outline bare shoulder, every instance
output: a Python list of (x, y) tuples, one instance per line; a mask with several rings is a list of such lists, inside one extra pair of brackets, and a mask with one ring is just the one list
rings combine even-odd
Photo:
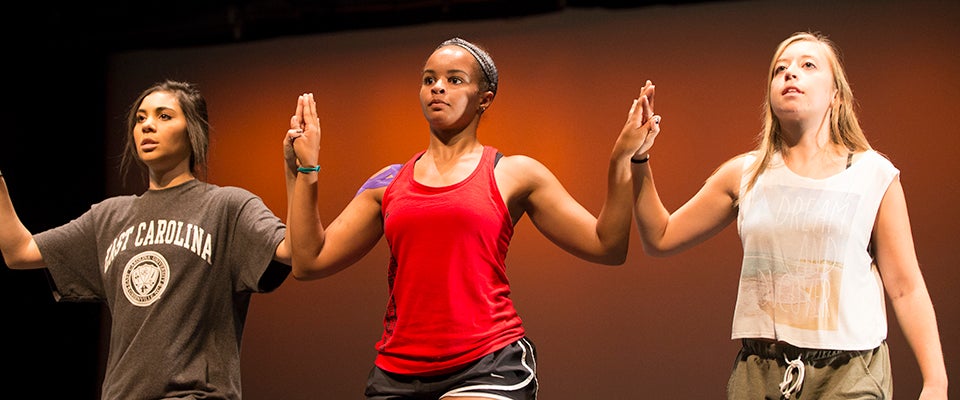
[(548, 176), (552, 174), (546, 166), (534, 158), (524, 155), (504, 155), (499, 161), (496, 168), (498, 175), (506, 175), (515, 179), (534, 179), (541, 178), (545, 175)]
[(727, 173), (735, 173), (740, 174), (749, 166), (748, 163), (751, 163), (755, 160), (756, 156), (753, 152), (747, 152), (735, 156), (727, 160), (718, 167), (718, 171), (723, 170)]
[(727, 160), (718, 167), (708, 179), (708, 182), (719, 186), (722, 190), (735, 199), (739, 196), (741, 180), (745, 173), (753, 164), (756, 158), (752, 152), (737, 155)]
[(557, 179), (547, 167), (537, 160), (531, 157), (523, 155), (502, 156), (494, 170), (497, 183), (501, 193), (508, 205), (512, 205), (516, 201), (527, 198), (534, 193), (538, 192), (543, 188), (550, 188)]

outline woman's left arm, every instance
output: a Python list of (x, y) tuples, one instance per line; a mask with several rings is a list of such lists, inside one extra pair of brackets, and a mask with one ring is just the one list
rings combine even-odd
[(650, 100), (653, 95), (653, 86), (648, 80), (638, 99), (634, 100), (626, 122), (614, 145), (608, 164), (607, 189), (604, 204), (596, 217), (572, 197), (551, 171), (535, 160), (520, 156), (510, 157), (514, 177), (518, 177), (524, 187), (523, 208), (537, 228), (550, 240), (568, 252), (587, 261), (609, 265), (619, 265), (625, 262), (628, 250), (634, 203), (637, 197), (632, 180), (631, 157), (637, 154), (647, 154), (658, 132), (660, 117), (654, 115)]
[[(503, 158), (497, 168), (505, 173), (498, 173), (497, 180), (503, 192), (504, 187), (515, 187), (506, 191), (520, 193), (512, 202), (516, 202), (518, 208), (529, 216), (531, 221), (544, 236), (562, 249), (575, 256), (591, 262), (609, 265), (619, 265), (624, 262), (627, 252), (631, 218), (630, 209), (621, 207), (619, 218), (614, 217), (616, 208), (604, 207), (607, 212), (601, 211), (601, 217), (606, 215), (608, 224), (601, 224), (599, 219), (572, 197), (550, 170), (537, 160), (521, 155), (515, 155)], [(625, 191), (612, 188), (620, 202), (629, 204), (631, 190), (628, 185)]]
[(885, 287), (901, 329), (917, 360), (923, 379), (923, 390), (920, 399), (947, 399), (947, 377), (934, 309), (920, 269), (914, 245), (903, 188), (898, 176), (889, 186), (883, 198), (879, 209), (873, 238), (879, 270)]

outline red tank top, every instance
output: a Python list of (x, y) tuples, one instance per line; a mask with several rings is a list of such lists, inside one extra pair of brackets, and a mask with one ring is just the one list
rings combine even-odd
[(497, 149), (485, 146), (481, 161), (473, 173), (461, 182), (446, 187), (429, 187), (414, 181), (414, 164), (425, 152), (418, 153), (404, 165), (385, 191), (382, 204), (384, 232), (391, 254), (388, 273), (389, 295), (382, 338), (377, 344), (376, 366), (400, 374), (429, 375), (451, 372), (468, 363), (500, 349), (524, 336), (521, 320), (511, 301), (509, 283), (505, 270), (505, 260), (514, 225), (494, 179), (494, 167)]

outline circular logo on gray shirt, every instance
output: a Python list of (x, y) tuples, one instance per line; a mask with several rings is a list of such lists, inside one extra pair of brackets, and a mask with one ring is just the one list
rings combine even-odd
[(168, 284), (170, 270), (166, 260), (161, 254), (154, 251), (146, 251), (135, 256), (124, 267), (122, 282), (125, 295), (130, 302), (137, 306), (147, 306), (155, 302), (161, 296)]

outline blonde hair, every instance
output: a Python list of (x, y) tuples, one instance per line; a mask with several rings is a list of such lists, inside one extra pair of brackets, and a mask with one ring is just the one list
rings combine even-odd
[(834, 88), (837, 92), (831, 106), (829, 139), (831, 143), (840, 145), (852, 152), (865, 151), (871, 148), (862, 130), (854, 108), (855, 102), (851, 88), (845, 72), (837, 46), (823, 34), (811, 32), (797, 32), (780, 43), (775, 52), (768, 71), (766, 95), (763, 110), (764, 117), (763, 128), (759, 135), (757, 148), (753, 152), (757, 157), (751, 166), (752, 172), (745, 190), (750, 190), (755, 184), (759, 176), (768, 167), (773, 155), (783, 149), (784, 142), (780, 122), (774, 113), (771, 102), (771, 85), (778, 60), (789, 45), (802, 41), (810, 41), (820, 45), (833, 73)]

